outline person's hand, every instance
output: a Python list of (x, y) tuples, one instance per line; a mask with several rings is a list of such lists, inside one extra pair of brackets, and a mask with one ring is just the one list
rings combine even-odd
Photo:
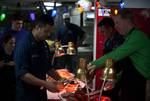
[(0, 61), (0, 68), (3, 68), (4, 64), (5, 64), (4, 61)]
[(87, 66), (87, 68), (89, 75), (94, 75), (95, 69), (96, 69), (96, 65), (92, 65), (90, 62)]
[(14, 61), (10, 61), (4, 64), (10, 66), (15, 66), (15, 62)]
[(74, 93), (71, 93), (67, 92), (60, 95), (62, 96), (62, 97), (70, 101), (80, 101), (76, 99)]
[(64, 92), (66, 93), (62, 93), (61, 96), (64, 98), (68, 98), (70, 96), (74, 96), (74, 94), (69, 92)]
[(51, 81), (46, 81), (46, 82), (45, 86), (48, 91), (53, 92), (58, 92), (64, 89), (64, 87), (62, 83), (60, 82), (58, 82), (53, 80)]
[(115, 79), (114, 81), (107, 81), (104, 86), (104, 91), (112, 90), (115, 86), (116, 82)]

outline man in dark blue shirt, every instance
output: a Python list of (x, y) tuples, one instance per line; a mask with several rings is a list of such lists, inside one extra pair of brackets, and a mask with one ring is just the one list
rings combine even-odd
[(50, 62), (51, 64), (50, 59), (49, 48), (45, 40), (49, 37), (53, 27), (54, 23), (53, 19), (46, 15), (44, 15), (38, 22), (34, 28), (33, 28), (32, 32), (26, 35), (23, 39), (16, 47), (15, 61), (16, 63), (16, 93), (16, 101), (47, 101), (47, 98), (46, 89), (52, 92), (56, 92), (58, 91), (56, 85), (57, 87), (58, 82), (54, 81), (46, 81), (46, 74), (50, 68), (51, 67)]
[(16, 12), (18, 13), (15, 13), (12, 15), (11, 24), (5, 27), (3, 33), (1, 33), (0, 38), (1, 39), (7, 35), (7, 34), (11, 34), (11, 35), (15, 36), (16, 44), (17, 45), (18, 44), (21, 39), (22, 41), (22, 38), (29, 32), (24, 28), (23, 27), (23, 18), (21, 14), (22, 13)]
[(73, 42), (76, 46), (79, 42), (77, 41), (82, 41), (83, 37), (85, 32), (78, 26), (74, 24), (69, 22), (70, 20), (70, 18), (65, 18), (64, 21), (65, 21), (64, 25), (60, 27), (60, 28), (56, 34), (56, 36), (57, 40), (61, 42), (62, 45), (67, 45), (68, 43), (69, 42)]
[[(118, 32), (115, 28), (115, 24), (112, 18), (108, 17), (104, 17), (98, 24), (98, 28), (102, 35), (106, 37), (106, 42), (105, 40), (104, 46), (103, 53), (106, 54), (114, 50), (122, 44), (123, 44), (124, 41), (124, 37), (120, 34)], [(119, 79), (118, 81), (115, 85), (115, 87), (112, 83), (112, 87), (114, 86), (113, 90), (111, 87), (109, 90), (103, 91), (103, 95), (108, 96), (110, 97), (112, 101), (119, 101), (120, 84), (120, 83)], [(124, 61), (126, 60), (123, 60), (116, 62), (114, 65), (116, 72), (120, 77), (122, 72), (122, 70), (121, 66), (122, 68), (124, 64)]]

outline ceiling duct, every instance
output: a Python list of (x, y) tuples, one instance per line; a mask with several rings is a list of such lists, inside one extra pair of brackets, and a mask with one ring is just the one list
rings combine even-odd
[(121, 2), (121, 0), (105, 0), (106, 2), (115, 3)]
[(119, 6), (119, 3), (123, 0), (105, 0), (105, 5), (109, 7), (114, 6)]

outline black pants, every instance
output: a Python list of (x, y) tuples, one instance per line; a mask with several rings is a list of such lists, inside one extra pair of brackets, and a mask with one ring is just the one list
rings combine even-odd
[(106, 96), (110, 98), (111, 100), (112, 101), (120, 101), (119, 98), (120, 86), (120, 82), (118, 82), (114, 85), (116, 86), (111, 90), (105, 91), (103, 91), (103, 96)]
[(15, 79), (14, 81), (15, 77), (14, 74), (13, 67), (8, 68), (6, 67), (2, 67), (4, 68), (0, 70), (0, 101), (15, 101), (15, 95), (16, 91), (15, 93), (15, 85), (16, 87), (15, 83)]
[(120, 100), (123, 101), (145, 101), (145, 95), (146, 83), (146, 79), (138, 72), (136, 68), (132, 65), (131, 60), (129, 60), (125, 66), (124, 68), (123, 66), (123, 72), (121, 80), (121, 93)]
[[(111, 101), (120, 101), (119, 97), (120, 99), (119, 95), (120, 96), (121, 82), (121, 80), (116, 78), (117, 79), (117, 83), (116, 83), (114, 88), (110, 90), (106, 91), (103, 91), (103, 95), (109, 97), (110, 97)], [(116, 62), (115, 61), (114, 67), (116, 71), (116, 74), (120, 74), (118, 73), (122, 72), (123, 68), (122, 70), (123, 66), (126, 66), (126, 64), (129, 64), (128, 60), (129, 62), (128, 58), (126, 58), (121, 60), (120, 60)], [(121, 78), (120, 76), (119, 78)]]

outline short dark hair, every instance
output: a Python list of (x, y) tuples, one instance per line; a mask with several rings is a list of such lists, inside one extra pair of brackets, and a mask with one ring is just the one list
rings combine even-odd
[(10, 39), (14, 37), (13, 35), (9, 34), (5, 35), (2, 39), (2, 43), (7, 43)]
[(17, 12), (12, 15), (12, 20), (15, 20), (13, 21), (18, 20), (23, 20), (23, 17), (21, 13), (19, 12)]
[(112, 18), (108, 17), (104, 17), (98, 24), (98, 27), (107, 26), (109, 26), (113, 28), (115, 27), (115, 24)]
[(133, 19), (133, 14), (131, 10), (126, 8), (122, 9), (121, 8), (118, 12), (118, 15), (122, 16), (121, 17), (121, 18), (126, 19), (134, 20)]
[(36, 24), (36, 26), (42, 27), (48, 24), (49, 25), (53, 26), (54, 24), (54, 18), (46, 14), (45, 14), (41, 15), (41, 16), (38, 20)]

